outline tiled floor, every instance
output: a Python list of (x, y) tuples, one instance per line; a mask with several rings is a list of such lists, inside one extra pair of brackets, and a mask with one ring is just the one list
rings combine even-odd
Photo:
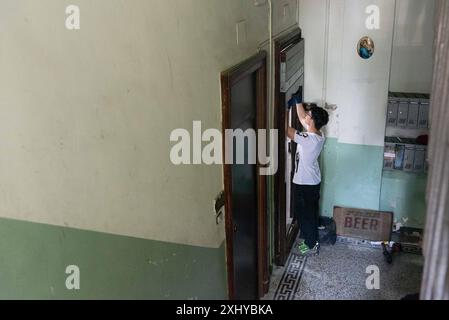
[[(269, 294), (263, 300), (338, 300), (342, 299), (367, 300), (393, 300), (400, 299), (409, 294), (417, 293), (419, 291), (423, 265), (423, 257), (415, 254), (400, 253), (394, 256), (393, 264), (386, 263), (381, 249), (350, 243), (338, 242), (333, 246), (323, 246), (319, 255), (305, 258), (299, 256), (294, 248), (285, 267), (275, 267), (272, 277)], [(367, 290), (366, 281), (370, 275), (366, 272), (368, 266), (378, 266), (380, 273), (380, 290)]]

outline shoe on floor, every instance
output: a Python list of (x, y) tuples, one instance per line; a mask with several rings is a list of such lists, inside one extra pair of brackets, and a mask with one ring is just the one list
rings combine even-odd
[(299, 241), (297, 245), (298, 248), (304, 245), (305, 244), (305, 240), (301, 240), (303, 239), (299, 240)]
[(298, 248), (300, 254), (304, 256), (317, 255), (319, 255), (320, 245), (317, 241), (316, 245), (312, 248), (310, 248), (303, 242)]

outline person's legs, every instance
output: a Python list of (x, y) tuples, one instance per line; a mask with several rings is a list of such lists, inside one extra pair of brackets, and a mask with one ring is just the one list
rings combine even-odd
[(318, 241), (319, 237), (318, 231), (319, 217), (319, 207), (320, 189), (320, 185), (312, 186), (302, 186), (304, 191), (304, 210), (300, 214), (302, 217), (303, 227), (300, 231), (304, 233), (305, 244), (311, 249), (315, 246)]
[(302, 233), (303, 218), (302, 220), (302, 213), (305, 210), (304, 205), (305, 200), (304, 199), (304, 193), (300, 185), (295, 184), (291, 184), (293, 185), (293, 201), (294, 215), (297, 221), (299, 227)]
[(311, 210), (313, 213), (314, 217), (315, 243), (319, 242), (319, 228), (318, 230), (319, 224), (319, 210), (320, 190), (321, 184), (318, 185), (313, 187), (311, 191), (312, 192), (311, 199)]
[(296, 189), (295, 198), (295, 202), (296, 214), (298, 221), (300, 232), (300, 237), (305, 240), (304, 243), (309, 244), (314, 237), (313, 230), (313, 223), (309, 206), (310, 206), (310, 202), (308, 198), (311, 195), (309, 190), (310, 186), (306, 185), (295, 185)]

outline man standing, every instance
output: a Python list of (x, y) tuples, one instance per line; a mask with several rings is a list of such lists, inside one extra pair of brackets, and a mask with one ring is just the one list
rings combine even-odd
[(295, 160), (295, 171), (293, 180), (294, 210), (301, 232), (301, 236), (304, 240), (298, 247), (299, 251), (302, 255), (319, 254), (318, 230), (319, 218), (319, 206), (321, 179), (321, 175), (318, 158), (323, 148), (325, 140), (324, 134), (321, 132), (321, 128), (328, 124), (329, 118), (327, 111), (319, 107), (315, 104), (303, 104), (301, 95), (295, 94), (288, 103), (289, 108), (296, 107), (298, 117), (304, 129), (304, 132), (300, 132), (291, 127), (287, 128), (287, 136), (297, 144), (297, 148)]

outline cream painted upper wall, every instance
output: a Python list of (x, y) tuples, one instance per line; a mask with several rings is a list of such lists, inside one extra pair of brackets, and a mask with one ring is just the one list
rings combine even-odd
[[(330, 122), (326, 129), (328, 137), (338, 138), (339, 142), (382, 146), (384, 142), (385, 118), (388, 91), (429, 92), (432, 84), (433, 56), (434, 0), (371, 0), (300, 0), (299, 21), (306, 42), (305, 65), (305, 99), (323, 104), (324, 101), (338, 106), (338, 110), (330, 112)], [(374, 39), (376, 50), (374, 56), (365, 62), (356, 55), (357, 40), (367, 34)], [(378, 5), (380, 9), (380, 30), (369, 30), (364, 27), (364, 21), (368, 16), (364, 9), (370, 5)], [(326, 52), (325, 27), (328, 20), (329, 26), (329, 44)], [(326, 18), (326, 6), (329, 2), (329, 19)], [(327, 71), (324, 65), (327, 57)]]
[[(1, 0), (0, 5), (0, 170), (0, 216), (11, 218), (172, 242), (212, 247), (218, 247), (224, 239), (224, 225), (216, 226), (213, 211), (213, 199), (222, 188), (222, 168), (218, 166), (173, 166), (169, 157), (172, 144), (169, 140), (170, 132), (177, 127), (192, 130), (192, 121), (201, 120), (204, 128), (221, 128), (220, 72), (256, 53), (260, 43), (268, 39), (268, 6), (254, 7), (254, 0), (82, 0), (72, 1), (50, 0)], [(65, 30), (65, 7), (70, 4), (79, 5), (81, 10), (81, 31)], [(295, 23), (296, 13), (284, 19), (281, 7), (287, 2), (295, 13), (297, 1), (275, 1), (275, 30)], [(247, 20), (247, 41), (239, 47), (236, 43), (236, 21)]]
[(391, 71), (390, 90), (397, 92), (413, 92), (430, 93), (432, 85), (434, 52), (434, 20), (435, 0), (396, 0), (396, 8), (395, 29), (393, 47), (393, 53)]
[[(384, 142), (392, 47), (394, 19), (394, 2), (390, 0), (346, 0), (338, 2), (332, 2), (331, 10), (335, 5), (338, 13), (343, 12), (343, 17), (338, 16), (331, 20), (330, 28), (331, 32), (331, 39), (329, 47), (329, 66), (327, 82), (328, 89), (326, 101), (337, 104), (338, 108), (336, 112), (338, 116), (338, 141), (344, 143), (377, 146), (384, 146)], [(357, 52), (357, 46), (360, 39), (365, 36), (372, 38), (375, 44), (375, 50), (373, 56), (367, 60), (362, 59)], [(379, 29), (368, 29), (366, 23), (371, 14), (366, 12), (367, 8), (373, 5), (379, 7)], [(341, 48), (341, 52), (337, 54), (333, 47)], [(343, 9), (337, 4), (344, 3)], [(343, 32), (337, 32), (341, 27)]]
[[(391, 45), (393, 36), (394, 4), (391, 0), (300, 0), (300, 16), (299, 23), (306, 41), (305, 74), (305, 98), (310, 101), (319, 102), (322, 106), (325, 102), (339, 106), (335, 111), (330, 111), (330, 121), (325, 131), (328, 137), (338, 138), (339, 142), (355, 144), (383, 146), (384, 138), (391, 55)], [(361, 59), (357, 53), (357, 42), (364, 36), (369, 36), (374, 40), (376, 48), (373, 57), (368, 60)], [(365, 24), (370, 14), (366, 13), (367, 6), (375, 5), (380, 9), (379, 29), (368, 29)], [(326, 52), (325, 29), (327, 21), (329, 30), (328, 49)], [(329, 15), (327, 19), (326, 12), (327, 4)]]

